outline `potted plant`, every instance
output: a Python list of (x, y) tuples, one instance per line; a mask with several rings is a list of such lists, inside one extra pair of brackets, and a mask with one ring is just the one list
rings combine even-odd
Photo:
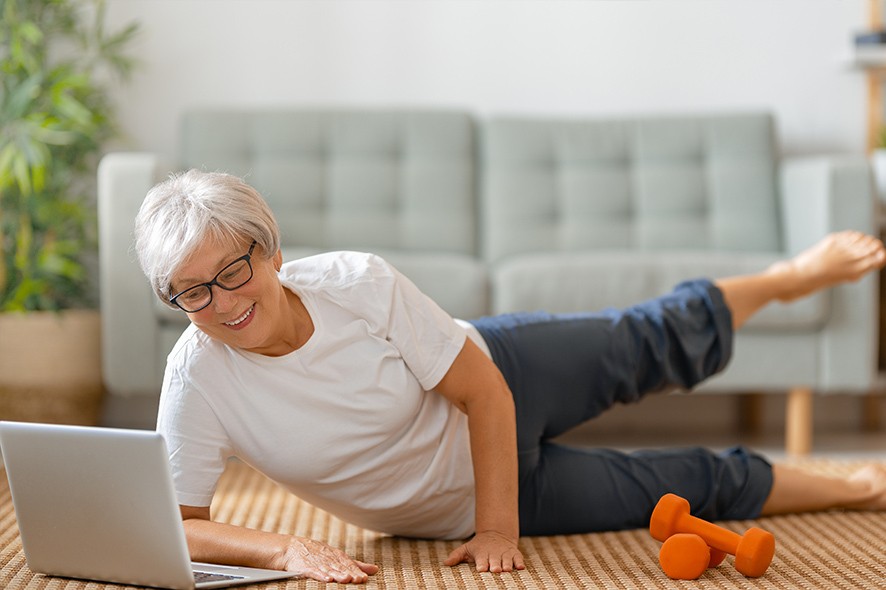
[(99, 315), (89, 293), (91, 284), (85, 262), (95, 250), (94, 182), (102, 144), (116, 133), (108, 89), (111, 83), (128, 75), (134, 63), (124, 52), (137, 30), (135, 23), (110, 34), (104, 29), (105, 0), (1, 0), (0, 15), (0, 418), (89, 423), (97, 418), (101, 386), (100, 368)]

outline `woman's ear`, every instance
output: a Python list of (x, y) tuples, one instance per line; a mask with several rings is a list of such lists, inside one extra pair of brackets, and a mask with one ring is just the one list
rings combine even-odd
[(276, 254), (274, 255), (273, 260), (275, 269), (277, 272), (281, 271), (283, 258), (282, 257), (282, 251), (278, 250)]

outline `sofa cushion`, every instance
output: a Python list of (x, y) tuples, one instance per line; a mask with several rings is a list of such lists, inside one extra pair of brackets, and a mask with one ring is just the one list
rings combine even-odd
[[(498, 313), (542, 309), (552, 312), (592, 311), (612, 307), (621, 308), (668, 292), (682, 280), (699, 277), (719, 278), (760, 271), (783, 257), (773, 254), (743, 254), (688, 252), (636, 252), (611, 250), (589, 253), (524, 255), (510, 258), (500, 263), (493, 272), (493, 312)], [(757, 330), (807, 331), (820, 329), (829, 318), (830, 293), (825, 291), (790, 304), (773, 303), (752, 317), (743, 330)]]
[(476, 255), (475, 124), (470, 114), (453, 111), (365, 110), (291, 110), (201, 110), (185, 114), (182, 127), (181, 166), (225, 171), (242, 176), (263, 194), (279, 221), (284, 246), (320, 248), (324, 250), (385, 248)]
[(768, 114), (610, 119), (497, 118), (484, 122), (482, 129), (483, 254), (491, 263), (513, 254), (543, 251), (578, 251), (605, 248), (649, 250), (686, 249), (771, 252), (783, 250), (778, 206), (773, 121)]

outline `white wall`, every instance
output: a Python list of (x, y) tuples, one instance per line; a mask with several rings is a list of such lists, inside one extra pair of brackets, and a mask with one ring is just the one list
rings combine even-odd
[(839, 61), (849, 53), (852, 32), (865, 27), (869, 0), (340, 0), (108, 0), (111, 27), (138, 19), (144, 30), (134, 49), (143, 62), (133, 81), (118, 92), (119, 116), (129, 139), (125, 148), (155, 151), (174, 157), (177, 118), (185, 108), (207, 105), (327, 105), (434, 106), (466, 108), (483, 115), (497, 113), (615, 115), (642, 112), (682, 112), (764, 108), (776, 113), (784, 152), (862, 152), (865, 147), (865, 88), (863, 76)]

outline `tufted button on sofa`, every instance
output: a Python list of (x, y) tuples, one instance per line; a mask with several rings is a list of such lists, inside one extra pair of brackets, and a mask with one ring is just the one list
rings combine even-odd
[[(172, 171), (193, 167), (241, 174), (265, 196), (281, 223), (284, 259), (335, 249), (357, 249), (382, 254), (452, 315), (463, 318), (519, 310), (577, 311), (627, 305), (666, 292), (681, 280), (700, 276), (717, 277), (757, 271), (808, 246), (830, 231), (851, 228), (873, 232), (874, 197), (867, 163), (863, 156), (780, 158), (772, 116), (759, 112), (622, 118), (492, 117), (482, 119), (465, 112), (429, 110), (288, 109), (284, 110), (196, 110), (183, 116), (179, 154), (110, 153), (98, 169), (104, 379), (112, 395), (158, 394), (167, 353), (185, 325), (186, 317), (156, 302), (131, 253), (133, 218), (148, 188)], [(876, 376), (877, 285), (873, 275), (789, 305), (772, 304), (752, 319), (736, 338), (734, 357), (726, 371), (698, 388), (707, 391), (776, 391), (789, 393), (789, 450), (804, 453), (811, 443), (810, 394), (867, 392)]]

